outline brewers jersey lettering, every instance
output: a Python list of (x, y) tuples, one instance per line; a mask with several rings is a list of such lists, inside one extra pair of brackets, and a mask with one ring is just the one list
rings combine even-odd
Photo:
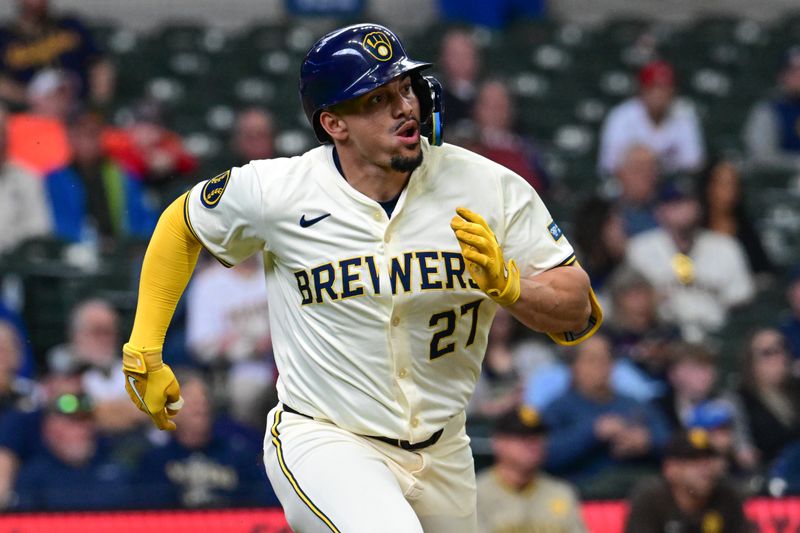
[(232, 266), (256, 252), (263, 252), (280, 400), (297, 410), (361, 435), (379, 435), (416, 442), (424, 440), (464, 409), (477, 379), (496, 305), (471, 280), (449, 223), (458, 205), (483, 213), (508, 258), (516, 261), (525, 277), (574, 260), (572, 247), (560, 231), (554, 236), (552, 219), (536, 193), (520, 176), (475, 154), (451, 145), (431, 149), (423, 140), (424, 162), (411, 176), (390, 218), (378, 203), (352, 188), (335, 168), (332, 146), (321, 146), (295, 158), (256, 161), (194, 187), (187, 199), (187, 219), (200, 242), (223, 263)]
[(226, 265), (233, 265), (256, 253), (263, 252), (280, 401), (300, 412), (360, 435), (375, 435), (417, 442), (424, 441), (463, 411), (475, 386), (496, 306), (470, 278), (449, 222), (460, 205), (482, 214), (495, 233), (507, 259), (514, 259), (525, 277), (574, 261), (573, 249), (534, 190), (518, 175), (476, 154), (449, 144), (432, 149), (423, 139), (424, 162), (412, 174), (390, 217), (377, 202), (353, 189), (335, 167), (332, 146), (321, 146), (298, 157), (255, 161), (197, 185), (187, 197), (186, 216), (191, 229), (208, 250)]

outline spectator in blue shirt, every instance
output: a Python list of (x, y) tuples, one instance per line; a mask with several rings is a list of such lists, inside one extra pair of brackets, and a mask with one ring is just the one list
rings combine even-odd
[(652, 461), (669, 438), (669, 428), (663, 417), (649, 405), (614, 392), (610, 382), (612, 363), (611, 344), (603, 334), (598, 334), (576, 347), (571, 355), (571, 388), (546, 408), (543, 414), (544, 421), (551, 429), (548, 445), (546, 466), (549, 471), (579, 485), (584, 492), (589, 495), (595, 486), (599, 490), (608, 489), (610, 483), (618, 491), (629, 490), (625, 477), (626, 467), (640, 468), (653, 465)]
[(0, 509), (11, 504), (11, 490), (15, 482), (20, 464), (28, 462), (34, 457), (45, 452), (42, 434), (42, 423), (44, 416), (43, 403), (54, 400), (64, 394), (78, 395), (82, 392), (81, 376), (76, 370), (75, 372), (59, 374), (52, 373), (41, 379), (35, 392), (29, 401), (21, 402), (9, 409), (0, 418)]
[(22, 364), (24, 356), (23, 343), (14, 325), (10, 322), (0, 318), (0, 415), (4, 414), (10, 409), (30, 401), (33, 391), (33, 382), (28, 379), (19, 377), (18, 372)]
[(88, 396), (69, 394), (58, 397), (55, 401), (48, 403), (42, 422), (42, 433), (44, 450), (22, 464), (15, 488), (16, 496), (15, 508), (19, 510), (90, 510), (122, 508), (129, 505), (131, 491), (130, 474), (123, 466), (113, 461), (108, 450), (98, 439), (92, 415), (92, 408)]
[(776, 497), (788, 495), (800, 495), (800, 441), (796, 441), (783, 450), (781, 454), (775, 461), (770, 471), (768, 489), (771, 495)]
[(786, 51), (779, 77), (778, 89), (772, 96), (756, 104), (750, 114), (744, 128), (744, 140), (753, 163), (760, 166), (784, 169), (796, 171), (800, 169), (800, 118), (800, 45), (796, 45)]
[(144, 503), (149, 507), (173, 508), (177, 507), (198, 508), (279, 505), (265, 474), (261, 447), (251, 439), (248, 431), (237, 427), (229, 421), (214, 419), (207, 386), (199, 374), (184, 370), (176, 372), (181, 385), (181, 392), (186, 404), (175, 419), (177, 428), (165, 445), (149, 453), (147, 461), (142, 466), (138, 487)]
[(154, 201), (148, 201), (143, 185), (115, 162), (108, 157), (103, 148), (101, 137), (105, 121), (99, 113), (91, 110), (82, 110), (72, 115), (69, 126), (69, 137), (73, 155), (72, 163), (47, 175), (46, 180), (55, 232), (58, 237), (70, 242), (90, 241), (98, 238), (101, 244), (111, 243), (116, 239), (128, 237), (147, 238), (151, 234), (157, 220), (157, 209)]

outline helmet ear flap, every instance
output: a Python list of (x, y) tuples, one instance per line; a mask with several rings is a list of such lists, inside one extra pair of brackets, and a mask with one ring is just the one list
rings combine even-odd
[(319, 141), (324, 144), (332, 143), (332, 140), (328, 134), (322, 126), (320, 120), (320, 115), (323, 110), (317, 110), (313, 115), (311, 120), (313, 129), (316, 136)]
[(444, 121), (444, 108), (441, 83), (434, 76), (423, 76), (416, 72), (412, 76), (412, 86), (420, 103), (421, 117), (420, 117), (422, 133), (426, 136), (431, 144), (435, 146), (441, 145), (443, 141)]

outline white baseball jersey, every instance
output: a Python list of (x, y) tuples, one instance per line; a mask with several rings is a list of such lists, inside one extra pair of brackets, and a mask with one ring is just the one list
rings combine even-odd
[(481, 214), (495, 233), (507, 259), (514, 259), (525, 277), (574, 261), (573, 249), (534, 190), (520, 176), (476, 154), (449, 144), (433, 148), (423, 139), (424, 162), (412, 174), (390, 217), (378, 203), (352, 188), (335, 167), (332, 146), (321, 146), (297, 157), (255, 161), (197, 185), (188, 196), (185, 213), (189, 226), (206, 248), (222, 262), (231, 266), (260, 251), (264, 256), (273, 346), (279, 373), (279, 400), (299, 411), (358, 434), (383, 436), (417, 442), (424, 441), (463, 411), (473, 391), (479, 372), (496, 306), (470, 278), (450, 223), (459, 205)]

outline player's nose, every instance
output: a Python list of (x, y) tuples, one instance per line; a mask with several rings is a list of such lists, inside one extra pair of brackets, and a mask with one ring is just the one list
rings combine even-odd
[(393, 100), (394, 102), (393, 108), (394, 116), (398, 118), (410, 118), (414, 112), (414, 107), (413, 105), (415, 96), (412, 94), (405, 95), (398, 91), (394, 96)]

